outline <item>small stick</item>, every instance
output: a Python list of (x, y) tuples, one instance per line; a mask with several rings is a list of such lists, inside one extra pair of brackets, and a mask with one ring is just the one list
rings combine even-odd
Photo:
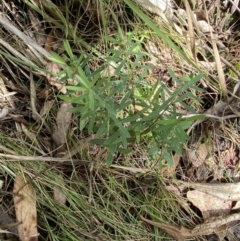
[(89, 165), (91, 162), (84, 160), (75, 159), (61, 158), (53, 157), (35, 156), (27, 156), (13, 155), (0, 153), (0, 157), (10, 158), (6, 161), (36, 161), (53, 162), (71, 162), (84, 165)]
[(203, 118), (204, 119), (198, 120), (191, 125), (188, 130), (187, 133), (189, 135), (193, 128), (199, 124), (206, 120), (206, 118), (215, 119), (219, 120), (220, 121), (226, 120), (227, 119), (239, 117), (239, 116), (234, 114), (221, 117), (215, 115), (209, 114), (204, 114), (206, 116)]

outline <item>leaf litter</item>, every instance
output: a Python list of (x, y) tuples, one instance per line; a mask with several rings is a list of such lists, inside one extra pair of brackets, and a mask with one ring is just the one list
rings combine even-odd
[(14, 186), (13, 191), (14, 197), (13, 197), (16, 216), (16, 220), (20, 223), (18, 226), (18, 231), (19, 239), (22, 241), (37, 241), (38, 239), (37, 218), (36, 199), (36, 195), (35, 191), (33, 187), (29, 182), (25, 182), (24, 178), (19, 174), (17, 174), (15, 178)]
[[(72, 104), (67, 103), (63, 102), (60, 107), (58, 111), (56, 119), (56, 123), (53, 128), (52, 136), (52, 140), (53, 140), (55, 145), (54, 145), (56, 149), (55, 154), (56, 157), (63, 157), (66, 153), (66, 147), (67, 149), (66, 143), (68, 130), (69, 130), (72, 119), (72, 114), (68, 110), (72, 108)], [(67, 199), (65, 194), (63, 190), (65, 186), (64, 178), (62, 174), (62, 173), (59, 172), (56, 179), (56, 183), (53, 188), (54, 194), (54, 200), (61, 204), (66, 204)]]

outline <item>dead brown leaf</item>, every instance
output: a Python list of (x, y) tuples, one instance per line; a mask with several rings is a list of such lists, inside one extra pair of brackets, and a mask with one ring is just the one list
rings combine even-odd
[(45, 42), (45, 46), (44, 46), (47, 51), (49, 52), (53, 50), (53, 46), (54, 44), (57, 40), (57, 39), (54, 33), (53, 28), (49, 33), (47, 37)]
[(197, 190), (192, 190), (194, 191), (188, 191), (187, 194), (187, 199), (191, 202), (200, 210), (205, 221), (209, 219), (210, 217), (215, 216), (224, 216), (230, 213), (232, 202), (233, 201), (225, 201), (216, 197), (211, 196), (213, 195), (206, 194)]
[(187, 153), (189, 161), (193, 164), (194, 167), (198, 167), (204, 163), (209, 154), (209, 150), (205, 143), (203, 143), (198, 146), (198, 147), (187, 150)]
[[(65, 146), (66, 139), (66, 135), (70, 126), (72, 118), (72, 113), (68, 112), (69, 109), (73, 107), (70, 103), (62, 103), (62, 104), (58, 111), (56, 119), (56, 124), (53, 131), (52, 136), (52, 138), (56, 147), (57, 147), (56, 151), (55, 156), (59, 157), (63, 157), (66, 153), (66, 144)], [(61, 173), (57, 173), (59, 178), (57, 180), (58, 184), (55, 184), (53, 188), (54, 194), (54, 200), (61, 204), (65, 204), (67, 199), (63, 191), (64, 183), (64, 179)]]
[(65, 184), (64, 180), (63, 175), (59, 174), (57, 180), (56, 180), (58, 183), (59, 184), (55, 184), (53, 188), (54, 196), (54, 200), (59, 203), (64, 205), (65, 203), (66, 205), (67, 198), (63, 191), (63, 189), (65, 185)]
[(180, 183), (186, 185), (184, 186), (190, 187), (205, 193), (209, 194), (213, 196), (221, 199), (227, 201), (227, 200), (232, 201), (239, 201), (240, 199), (240, 182), (232, 183), (199, 183), (187, 182), (179, 181)]
[(72, 104), (68, 103), (62, 103), (62, 104), (59, 110), (58, 111), (56, 120), (56, 124), (53, 131), (52, 136), (53, 141), (54, 141), (57, 146), (60, 146), (64, 144), (66, 140), (66, 134), (70, 126), (71, 121), (72, 117), (72, 113), (68, 112), (69, 109), (73, 107)]
[(182, 226), (175, 226), (153, 221), (140, 216), (141, 219), (146, 222), (156, 227), (160, 228), (166, 232), (176, 240), (179, 241), (183, 241), (188, 238), (198, 236), (204, 235), (208, 235), (213, 233), (217, 233), (221, 231), (219, 230), (222, 230), (221, 226), (214, 226), (216, 225), (211, 223), (206, 227), (206, 229), (204, 223), (203, 225), (199, 225), (195, 228), (192, 230), (186, 228)]
[(176, 153), (173, 157), (173, 162), (174, 162), (173, 166), (168, 165), (167, 167), (163, 167), (161, 170), (161, 176), (168, 177), (172, 177), (176, 175), (176, 167), (178, 166), (181, 156), (180, 156), (177, 154)]
[(239, 221), (240, 214), (238, 213), (234, 213), (236, 214), (229, 215), (224, 217), (222, 216), (214, 220), (209, 220), (208, 222), (204, 222), (203, 224), (198, 225), (193, 229), (191, 231), (192, 234), (195, 234), (203, 232), (206, 234), (209, 233), (207, 234), (215, 233), (218, 237), (220, 241), (223, 241), (227, 233), (227, 228), (231, 226), (231, 224), (237, 221)]
[(45, 101), (43, 106), (40, 112), (40, 116), (42, 117), (49, 113), (49, 112), (52, 107), (54, 103), (54, 100), (48, 100), (46, 101)]
[(155, 222), (145, 218), (141, 216), (141, 219), (146, 222), (154, 226), (158, 227), (162, 229), (166, 232), (176, 240), (179, 241), (183, 241), (187, 238), (188, 238), (194, 235), (192, 235), (190, 230), (181, 226), (182, 227), (170, 225), (158, 222)]
[(38, 239), (37, 221), (36, 200), (36, 195), (35, 191), (32, 186), (28, 183), (25, 182), (23, 178), (20, 174), (17, 174), (15, 179), (13, 192), (14, 190), (14, 202), (17, 222), (18, 222), (22, 223), (18, 226), (18, 231), (19, 237), (21, 241), (37, 241)]
[(61, 69), (59, 65), (57, 64), (52, 62), (48, 62), (46, 65), (46, 69), (52, 73), (52, 76), (51, 74), (47, 74), (47, 78), (50, 85), (57, 87), (57, 88), (61, 93), (66, 94), (67, 90), (64, 84), (60, 82), (58, 77), (54, 76), (55, 75), (59, 73)]

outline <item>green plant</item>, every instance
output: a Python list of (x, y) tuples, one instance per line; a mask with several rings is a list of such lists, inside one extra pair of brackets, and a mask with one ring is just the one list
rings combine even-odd
[[(77, 57), (73, 54), (69, 43), (65, 42), (65, 48), (68, 55), (65, 59), (54, 53), (51, 60), (66, 66), (66, 67), (60, 74), (60, 80), (74, 79), (77, 83), (75, 86), (67, 86), (68, 94), (59, 97), (65, 101), (72, 103), (76, 106), (69, 111), (79, 114), (80, 122), (80, 130), (87, 129), (89, 134), (95, 133), (98, 138), (91, 141), (92, 144), (97, 144), (106, 147), (108, 151), (107, 165), (110, 165), (113, 160), (114, 153), (118, 152), (129, 153), (134, 143), (145, 142), (149, 152), (149, 156), (153, 159), (165, 160), (167, 163), (172, 164), (171, 153), (174, 151), (180, 153), (183, 145), (187, 141), (187, 136), (184, 129), (188, 127), (192, 121), (199, 118), (199, 115), (189, 118), (179, 114), (176, 109), (182, 106), (192, 114), (194, 110), (187, 104), (186, 99), (191, 98), (195, 100), (200, 101), (197, 97), (193, 95), (190, 89), (201, 90), (196, 85), (203, 75), (191, 76), (179, 79), (175, 75), (171, 69), (168, 71), (177, 87), (172, 93), (160, 80), (153, 84), (146, 83), (146, 78), (148, 75), (149, 67), (144, 63), (147, 58), (147, 54), (141, 51), (141, 46), (143, 39), (139, 40), (133, 38), (132, 34), (129, 34), (125, 43), (119, 41), (110, 37), (104, 37), (109, 44), (117, 47), (107, 49), (107, 57), (104, 65), (93, 72), (89, 66), (92, 56), (83, 56)], [(114, 76), (110, 77), (110, 73), (103, 76), (103, 70), (107, 73), (111, 65), (115, 68)], [(159, 154), (162, 148), (162, 155)]]

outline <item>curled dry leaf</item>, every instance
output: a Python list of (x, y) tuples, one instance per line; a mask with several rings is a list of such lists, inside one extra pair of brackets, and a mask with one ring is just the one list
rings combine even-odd
[(215, 220), (210, 222), (206, 222), (202, 224), (198, 225), (193, 229), (191, 231), (192, 234), (202, 232), (204, 232), (208, 234), (213, 233), (213, 232), (216, 233), (222, 229), (225, 225), (230, 223), (232, 222), (239, 221), (240, 219), (240, 214), (238, 213), (237, 213), (223, 217), (219, 217), (219, 218)]
[(46, 38), (45, 44), (45, 48), (48, 52), (53, 51), (54, 51), (59, 48), (62, 43), (63, 36), (62, 36), (61, 32), (53, 28), (49, 33), (47, 37)]
[(196, 22), (198, 23), (197, 24), (201, 32), (206, 33), (211, 32), (209, 31), (214, 29), (204, 20), (200, 20)]
[(2, 107), (4, 108), (0, 108), (0, 119), (2, 119), (6, 117), (9, 111), (8, 107), (6, 106)]
[(17, 222), (18, 222), (22, 223), (18, 226), (18, 231), (19, 237), (21, 241), (37, 241), (38, 239), (37, 221), (36, 200), (36, 196), (35, 191), (31, 185), (25, 182), (22, 176), (18, 174), (15, 179), (14, 186), (14, 200), (15, 210)]
[(216, 68), (216, 62), (199, 61), (197, 62), (201, 65), (203, 69), (209, 71), (207, 72), (213, 73), (214, 70), (215, 72)]
[(215, 197), (219, 198), (223, 200), (235, 201), (239, 201), (240, 199), (240, 182), (236, 183), (191, 183), (180, 181), (179, 180), (180, 183), (185, 185), (185, 186), (193, 188), (197, 190), (211, 195)]
[(145, 8), (149, 11), (153, 13), (157, 14), (161, 16), (162, 13), (167, 11), (167, 10), (171, 9), (171, 1), (169, 0), (158, 0), (160, 1), (152, 0), (144, 0), (146, 1), (140, 0), (135, 1), (140, 4), (143, 8)]
[(142, 220), (156, 227), (160, 228), (170, 235), (171, 236), (177, 241), (184, 241), (184, 240), (189, 238), (198, 236), (207, 235), (214, 233), (216, 233), (220, 240), (220, 241), (224, 240), (221, 234), (223, 227), (226, 227), (225, 223), (235, 221), (237, 217), (235, 216), (237, 215), (233, 215), (229, 217), (228, 217), (223, 220), (218, 220), (215, 222), (199, 225), (198, 225), (192, 230), (186, 228), (182, 226), (175, 226), (162, 223), (153, 221), (140, 216)]
[(202, 229), (196, 232), (193, 232), (193, 230), (188, 229), (182, 226), (175, 226), (162, 223), (153, 221), (140, 216), (141, 219), (146, 222), (156, 227), (160, 228), (166, 232), (176, 240), (179, 241), (183, 241), (188, 238), (202, 235), (206, 235), (209, 234), (209, 230), (206, 231)]
[(158, 222), (153, 221), (145, 218), (141, 216), (141, 219), (146, 222), (156, 227), (158, 227), (162, 229), (175, 239), (175, 240), (179, 241), (183, 241), (187, 238), (191, 237), (192, 235), (190, 230), (181, 226), (182, 227), (170, 225)]

